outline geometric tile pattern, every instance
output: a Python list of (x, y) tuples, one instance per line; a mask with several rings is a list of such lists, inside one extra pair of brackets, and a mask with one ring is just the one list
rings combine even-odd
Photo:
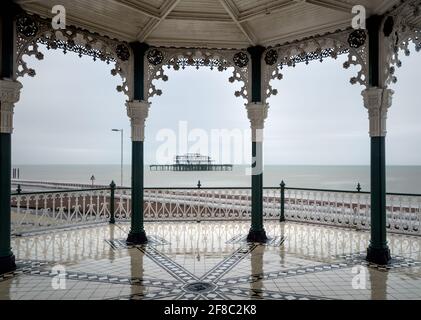
[(169, 273), (176, 279), (182, 282), (182, 283), (186, 283), (199, 280), (196, 276), (171, 259), (170, 259), (156, 249), (147, 245), (143, 246), (137, 248), (144, 253), (144, 254)]
[(45, 262), (26, 260), (17, 260), (16, 262), (17, 268), (16, 270), (5, 274), (0, 274), (0, 282), (5, 281), (24, 274), (40, 274), (40, 269), (45, 266), (46, 266), (50, 263), (46, 262)]
[[(399, 298), (404, 297), (421, 299), (421, 262), (415, 259), (421, 243), (421, 239), (393, 237), (392, 241), (403, 244), (402, 250), (397, 252), (388, 266), (373, 265), (365, 262), (365, 252), (353, 252), (342, 246), (349, 241), (343, 241), (352, 231), (345, 231), (344, 237), (340, 229), (329, 228), (329, 234), (342, 241), (335, 245), (328, 236), (324, 247), (324, 238), (317, 238), (320, 229), (291, 223), (291, 230), (309, 232), (300, 235), (289, 233), (287, 237), (283, 233), (274, 235), (266, 245), (247, 243), (243, 231), (231, 233), (227, 222), (222, 222), (225, 226), (216, 227), (210, 223), (209, 230), (219, 230), (218, 236), (210, 232), (200, 233), (207, 227), (206, 223), (199, 226), (191, 224), (180, 234), (173, 235), (178, 226), (173, 223), (148, 233), (149, 243), (143, 246), (128, 246), (124, 240), (127, 235), (127, 225), (116, 226), (100, 225), (81, 230), (57, 230), (53, 232), (67, 240), (44, 248), (39, 253), (37, 241), (52, 239), (50, 234), (22, 237), (19, 243), (25, 246), (21, 254), (17, 249), (17, 270), (0, 276), (0, 298), (34, 299), (38, 297), (72, 299), (83, 297), (87, 299), (152, 300), (162, 299), (181, 300), (261, 299), (276, 300), (320, 300), (353, 297), (362, 297), (349, 286), (353, 266), (364, 266), (370, 270), (370, 286), (383, 297)], [(64, 276), (70, 287), (66, 292), (58, 292), (51, 289), (49, 284), (56, 275), (52, 268), (58, 263), (67, 267)], [(206, 258), (195, 263), (213, 262), (205, 265), (201, 276), (190, 267), (192, 257), (201, 256)], [(78, 259), (60, 260), (60, 256), (71, 242), (75, 247), (70, 252), (80, 255)], [(309, 250), (308, 234), (314, 235), (315, 247)], [(226, 236), (219, 231), (228, 230)], [(245, 224), (239, 227), (245, 229), (249, 226)], [(136, 271), (130, 270), (130, 262)], [(364, 239), (365, 235), (361, 234), (358, 239)], [(48, 252), (43, 260), (38, 259)], [(211, 243), (210, 238), (220, 244)], [(361, 247), (366, 247), (367, 243), (361, 243)], [(37, 288), (43, 292), (34, 293)], [(239, 230), (236, 224), (232, 229)], [(382, 275), (389, 275), (389, 280)], [(91, 254), (85, 250), (93, 250)], [(184, 256), (190, 258), (183, 261)], [(186, 239), (186, 229), (189, 233)]]
[(337, 263), (316, 265), (307, 267), (294, 268), (275, 272), (254, 274), (244, 277), (239, 277), (225, 278), (217, 283), (220, 286), (231, 286), (243, 283), (252, 283), (257, 281), (261, 281), (281, 278), (290, 277), (312, 273), (324, 272), (334, 270), (351, 268), (357, 265), (366, 266), (371, 268), (375, 268), (379, 270), (386, 270), (420, 266), (421, 262), (415, 261), (411, 259), (407, 259), (402, 257), (392, 257), (392, 261), (390, 265), (386, 266), (381, 266), (373, 264), (367, 263), (364, 254), (357, 254), (344, 257), (344, 260)]
[[(327, 300), (329, 299), (321, 296), (314, 296), (258, 289), (246, 289), (240, 288), (235, 285), (285, 277), (289, 277), (311, 273), (324, 272), (336, 269), (349, 268), (358, 265), (362, 265), (381, 270), (411, 267), (421, 265), (421, 262), (401, 257), (393, 257), (391, 265), (387, 266), (380, 266), (366, 263), (364, 253), (353, 254), (341, 256), (344, 261), (332, 264), (317, 265), (309, 267), (284, 270), (277, 272), (254, 274), (247, 277), (228, 278), (219, 280), (225, 275), (250, 253), (260, 245), (256, 244), (250, 244), (248, 243), (238, 249), (199, 279), (179, 265), (175, 263), (155, 249), (151, 250), (144, 248), (146, 255), (152, 258), (165, 269), (181, 281), (186, 282), (196, 281), (211, 282), (216, 284), (215, 289), (211, 292), (206, 294), (189, 292), (176, 298), (179, 299), (189, 299), (193, 300), (198, 298), (203, 299), (227, 299), (231, 296), (245, 297), (255, 299), (280, 300)], [(128, 296), (127, 299), (138, 299), (140, 295), (133, 295), (133, 297)], [(174, 292), (168, 291), (166, 294), (173, 296)]]
[(246, 244), (241, 247), (226, 258), (208, 272), (201, 278), (202, 281), (213, 282), (217, 282), (221, 277), (227, 273), (232, 269), (246, 256), (258, 246), (255, 244)]
[[(103, 282), (113, 284), (121, 284), (145, 286), (151, 287), (166, 288), (179, 288), (180, 284), (176, 282), (172, 281), (164, 280), (159, 280), (143, 278), (132, 278), (117, 276), (106, 275), (96, 274), (91, 274), (79, 272), (70, 272), (72, 271), (66, 273), (66, 278), (73, 280), (79, 280), (97, 282)], [(55, 273), (49, 273), (48, 276), (55, 276)]]
[(276, 291), (253, 289), (247, 289), (232, 287), (226, 287), (219, 290), (227, 296), (237, 296), (254, 299), (277, 300), (331, 300), (329, 299), (318, 296), (314, 296), (302, 295), (299, 294), (282, 292), (282, 293)]
[[(279, 247), (282, 246), (285, 241), (285, 237), (281, 236), (277, 236), (273, 237), (269, 237), (266, 243), (264, 244), (267, 246)], [(226, 242), (228, 244), (234, 244), (243, 243), (247, 243), (247, 235), (241, 234), (240, 234), (233, 237)]]
[[(128, 249), (136, 247), (135, 245), (131, 245), (127, 243), (125, 239), (112, 239), (108, 240), (104, 241), (109, 244), (114, 250), (124, 249)], [(162, 238), (158, 236), (152, 235), (148, 235), (148, 246), (152, 246), (167, 245), (169, 244), (169, 242)]]
[(372, 268), (375, 268), (382, 271), (397, 269), (413, 267), (420, 266), (421, 262), (419, 261), (415, 261), (414, 259), (408, 258), (401, 256), (393, 256), (389, 264), (385, 266), (367, 262), (365, 259), (366, 253), (355, 253), (357, 254), (342, 255), (338, 256), (348, 262), (349, 261), (356, 265), (358, 264)]
[(143, 293), (139, 293), (111, 298), (108, 300), (156, 300), (164, 298), (173, 298), (177, 297), (180, 293), (175, 294), (174, 295), (172, 290), (164, 291), (157, 292)]

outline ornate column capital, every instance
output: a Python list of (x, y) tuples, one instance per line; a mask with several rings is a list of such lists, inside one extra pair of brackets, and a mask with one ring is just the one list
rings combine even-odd
[(22, 85), (19, 81), (5, 80), (0, 80), (0, 133), (13, 133), (13, 121), (14, 105), (19, 101), (20, 97), (20, 90), (22, 89)]
[(392, 99), (394, 91), (390, 89), (383, 89), (375, 87), (370, 87), (372, 88), (367, 89), (362, 92), (362, 95), (364, 99), (364, 105), (367, 109), (369, 114), (370, 128), (369, 132), (371, 137), (382, 137), (386, 136), (387, 130), (386, 131), (387, 113), (392, 104)]
[(262, 141), (263, 139), (262, 135), (264, 126), (265, 119), (267, 118), (268, 114), (269, 105), (265, 103), (259, 102), (254, 102), (246, 105), (247, 114), (251, 124), (252, 134), (252, 141)]
[(144, 141), (145, 121), (147, 118), (149, 113), (150, 103), (144, 101), (140, 101), (136, 100), (134, 101), (128, 101), (126, 104), (127, 110), (127, 114), (131, 121), (132, 137), (132, 141)]
[(246, 108), (248, 115), (248, 117), (251, 123), (251, 128), (254, 129), (263, 129), (264, 127), (264, 122), (267, 117), (268, 113), (269, 105), (265, 103), (261, 103), (261, 102), (257, 103), (253, 102), (255, 103), (251, 103), (247, 104)]

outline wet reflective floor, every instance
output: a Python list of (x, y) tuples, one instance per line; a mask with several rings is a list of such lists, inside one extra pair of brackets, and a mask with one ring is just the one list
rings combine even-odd
[(125, 242), (130, 226), (126, 224), (109, 225), (105, 224), (36, 233), (14, 238), (12, 244), (19, 268), (14, 272), (0, 276), (0, 299), (6, 300), (35, 299), (153, 299), (222, 299), (226, 300), (249, 299), (299, 300), (342, 299), (421, 299), (421, 238), (389, 234), (389, 244), (393, 258), (389, 266), (368, 265), (364, 259), (369, 240), (368, 232), (306, 224), (267, 222), (265, 226), (270, 241), (264, 245), (247, 243), (245, 239), (250, 224), (241, 222), (208, 222), (196, 223), (174, 222), (146, 224), (149, 243), (145, 246), (127, 246)]

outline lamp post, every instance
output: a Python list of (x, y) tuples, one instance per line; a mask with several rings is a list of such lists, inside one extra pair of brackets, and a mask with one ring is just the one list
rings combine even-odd
[(123, 187), (123, 138), (124, 130), (122, 129), (112, 129), (113, 132), (120, 132), (121, 134), (121, 187)]

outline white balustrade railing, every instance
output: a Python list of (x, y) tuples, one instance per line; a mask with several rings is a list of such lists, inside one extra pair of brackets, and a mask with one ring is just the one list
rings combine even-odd
[(103, 190), (75, 190), (71, 191), (13, 195), (11, 197), (11, 221), (12, 233), (17, 234), (30, 231), (71, 226), (89, 223), (108, 221), (110, 218), (110, 210), (109, 205), (110, 191), (105, 189)]
[(336, 191), (310, 190), (289, 189), (285, 189), (285, 218), (290, 221), (309, 222), (313, 223), (365, 229), (369, 229), (370, 213), (370, 195), (365, 193), (340, 192)]
[[(51, 228), (75, 226), (83, 224), (109, 221), (113, 213), (116, 221), (130, 220), (131, 211), (131, 189), (115, 189), (113, 210), (110, 189), (61, 191), (44, 193), (12, 195), (11, 199), (12, 211), (12, 231), (16, 234), (29, 231)], [(144, 192), (144, 216), (146, 221), (173, 220), (191, 220), (195, 221), (212, 220), (251, 220), (251, 188), (176, 189), (148, 188)], [(284, 195), (284, 216), (287, 221), (303, 222), (368, 230), (370, 226), (370, 193), (286, 188)], [(387, 198), (387, 227), (390, 232), (421, 235), (421, 196), (390, 194)], [(265, 188), (263, 196), (263, 212), (265, 220), (279, 220), (281, 215), (281, 190), (277, 188)]]
[[(369, 193), (355, 192), (331, 191), (325, 190), (285, 189), (285, 218), (290, 221), (305, 222), (368, 230), (370, 229), (371, 199)], [(421, 195), (411, 195), (387, 194), (386, 199), (386, 224), (388, 231), (397, 233), (421, 235)]]
[(388, 194), (387, 197), (386, 205), (387, 227), (391, 232), (409, 234), (414, 234), (421, 235), (421, 196), (402, 195), (396, 194), (398, 195)]
[(247, 189), (199, 189), (157, 190), (149, 189), (145, 191), (145, 219), (149, 219), (153, 220), (160, 219), (204, 220), (222, 220), (249, 219), (250, 215), (251, 199), (251, 192)]

